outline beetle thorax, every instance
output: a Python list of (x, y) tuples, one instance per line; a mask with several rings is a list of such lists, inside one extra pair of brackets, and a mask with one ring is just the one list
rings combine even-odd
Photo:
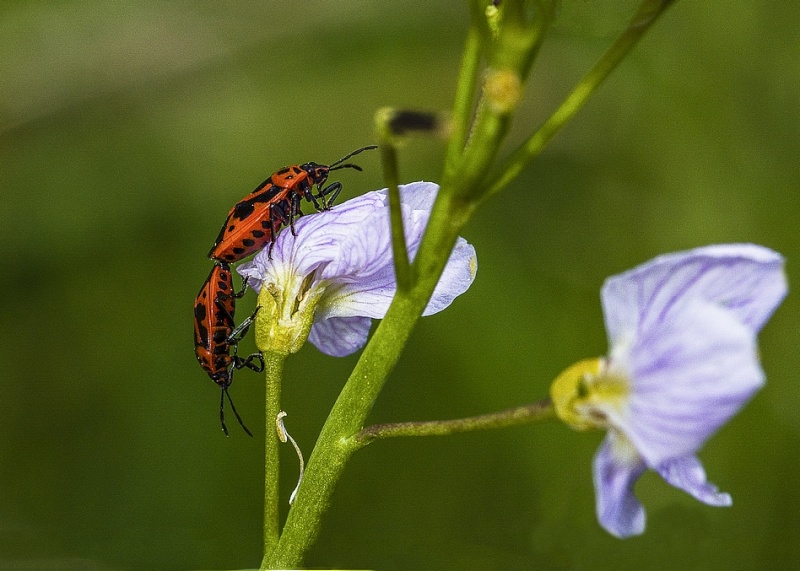
[(301, 169), (307, 173), (313, 184), (319, 185), (324, 183), (326, 181), (330, 171), (330, 167), (326, 165), (322, 165), (312, 162), (302, 164)]

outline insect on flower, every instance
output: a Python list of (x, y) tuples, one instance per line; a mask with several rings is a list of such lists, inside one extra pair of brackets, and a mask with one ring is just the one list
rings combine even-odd
[[(260, 295), (262, 310), (259, 319), (272, 321), (276, 325), (259, 342), (260, 329), (256, 334), (258, 347), (294, 353), (308, 340), (324, 353), (333, 356), (349, 355), (365, 345), (373, 319), (383, 319), (397, 291), (392, 252), (392, 240), (387, 189), (366, 193), (344, 202), (332, 210), (301, 218), (297, 223), (298, 235), (283, 231), (276, 239), (273, 256), (265, 249), (255, 255), (253, 259), (238, 266), (237, 270)], [(476, 250), (464, 239), (459, 237), (423, 315), (430, 315), (443, 310), (471, 286), (477, 271)], [(400, 186), (401, 207), (409, 256), (412, 260), (421, 242), (439, 187), (432, 182), (417, 182)]]
[(247, 278), (240, 292), (234, 292), (231, 270), (227, 263), (216, 263), (199, 292), (194, 304), (194, 324), (196, 356), (202, 368), (221, 389), (220, 410), (220, 420), (223, 432), (228, 436), (228, 432), (224, 419), (224, 404), (226, 396), (237, 419), (247, 434), (252, 436), (239, 415), (228, 392), (228, 388), (232, 383), (234, 370), (246, 367), (256, 372), (261, 372), (264, 368), (263, 356), (259, 353), (254, 353), (245, 358), (241, 358), (236, 354), (238, 342), (244, 337), (258, 312), (259, 308), (237, 327), (234, 322), (235, 300), (242, 297), (247, 288)]
[[(317, 211), (329, 210), (342, 188), (341, 183), (335, 182), (325, 187), (330, 171), (348, 168), (363, 170), (357, 165), (343, 162), (349, 158), (364, 151), (378, 148), (374, 145), (363, 147), (352, 152), (330, 165), (321, 165), (313, 162), (288, 166), (277, 171), (231, 209), (208, 256), (214, 260), (231, 263), (241, 260), (259, 250), (270, 243), (270, 253), (276, 234), (282, 226), (288, 224), (295, 235), (294, 219), (303, 215), (300, 201), (304, 198), (313, 204)], [(317, 191), (314, 195), (314, 185)]]

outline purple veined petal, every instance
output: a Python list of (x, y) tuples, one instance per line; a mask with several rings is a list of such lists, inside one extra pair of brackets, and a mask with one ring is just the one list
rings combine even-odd
[(597, 518), (604, 529), (616, 537), (623, 538), (644, 533), (646, 519), (644, 509), (634, 494), (634, 485), (646, 469), (644, 462), (628, 449), (630, 445), (623, 442), (613, 432), (609, 432), (595, 456), (593, 463), (593, 471), (596, 499)]
[(612, 345), (633, 331), (644, 329), (665, 318), (669, 312), (687, 300), (701, 299), (729, 309), (743, 323), (757, 333), (785, 296), (787, 291), (786, 279), (783, 271), (784, 258), (770, 249), (751, 244), (729, 244), (704, 247), (688, 251), (660, 256), (629, 271), (606, 280), (601, 293), (608, 336)]
[[(396, 292), (394, 268), (391, 264), (379, 272), (362, 279), (330, 286), (320, 304), (319, 318), (337, 317), (364, 316), (375, 318), (383, 318)], [(456, 297), (464, 293), (471, 285), (475, 277), (477, 269), (477, 258), (474, 248), (463, 239), (459, 238), (423, 315), (427, 316), (441, 311), (450, 305)]]
[(366, 317), (350, 317), (346, 318), (333, 318), (315, 322), (311, 329), (308, 340), (316, 346), (321, 352), (334, 357), (341, 357), (349, 355), (364, 346), (368, 337), (372, 320)]
[(719, 507), (728, 507), (732, 505), (732, 499), (729, 494), (719, 492), (718, 488), (707, 481), (706, 473), (699, 459), (694, 454), (669, 460), (656, 467), (657, 472), (661, 475), (663, 479), (671, 485), (686, 492), (698, 500), (708, 505)]
[[(268, 247), (258, 253), (253, 261), (264, 276), (270, 276), (287, 266), (298, 275), (305, 276), (321, 268), (321, 274), (346, 275), (380, 260), (379, 255), (374, 252), (374, 245), (385, 242), (388, 229), (384, 230), (380, 215), (386, 208), (386, 198), (380, 192), (369, 192), (335, 207), (331, 210), (301, 217), (295, 223), (295, 236), (290, 229), (283, 229), (277, 236), (270, 260)], [(372, 234), (374, 241), (358, 240), (359, 236), (353, 234), (356, 229), (363, 229), (362, 234)]]
[[(366, 193), (324, 212), (302, 217), (295, 221), (295, 235), (285, 228), (277, 235), (270, 259), (268, 247), (261, 251), (252, 262), (241, 264), (237, 269), (241, 275), (251, 277), (254, 289), (259, 290), (263, 281), (280, 281), (280, 274), (289, 271), (296, 275), (305, 276), (317, 270), (316, 279), (334, 283), (353, 284), (351, 291), (356, 291), (360, 281), (363, 288), (380, 292), (394, 282), (391, 231), (386, 190)], [(419, 182), (400, 186), (402, 210), (407, 243), (412, 260), (417, 249), (428, 220), (431, 206), (440, 188), (434, 183)], [(373, 308), (373, 317), (380, 317), (378, 308)]]
[[(631, 342), (627, 348), (626, 371), (616, 371), (629, 379), (630, 385), (626, 413), (622, 419), (614, 419), (615, 425), (628, 437), (649, 467), (653, 468), (672, 458), (693, 454), (723, 424), (741, 408), (764, 382), (764, 374), (758, 362), (754, 333), (727, 311), (704, 301), (684, 305), (670, 317)], [(613, 371), (616, 365), (609, 361), (609, 370)]]
[[(319, 278), (336, 280), (340, 277), (345, 277), (348, 282), (362, 281), (370, 282), (375, 276), (379, 282), (385, 277), (387, 268), (393, 268), (392, 240), (387, 193), (386, 189), (369, 193), (378, 196), (382, 201), (370, 218), (358, 224), (351, 225), (350, 232), (345, 240), (341, 240), (339, 256), (333, 259), (321, 274)], [(430, 208), (438, 192), (438, 184), (420, 182), (400, 186), (401, 206), (406, 243), (409, 253), (409, 257), (413, 260), (430, 216)]]

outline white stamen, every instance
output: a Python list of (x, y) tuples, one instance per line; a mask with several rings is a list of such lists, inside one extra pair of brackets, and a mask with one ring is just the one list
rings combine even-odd
[(292, 504), (302, 481), (304, 473), (304, 459), (301, 450), (296, 442), (286, 430), (282, 419), (288, 415), (285, 411), (280, 411), (276, 418), (276, 428), (279, 439), (285, 444), (288, 440), (292, 444), (299, 458), (300, 470), (298, 482), (289, 499), (289, 504)]

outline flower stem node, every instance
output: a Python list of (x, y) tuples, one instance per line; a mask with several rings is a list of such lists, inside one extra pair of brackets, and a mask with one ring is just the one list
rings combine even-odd
[(514, 71), (507, 69), (491, 69), (486, 72), (484, 93), (488, 104), (494, 113), (505, 115), (511, 113), (516, 107), (520, 100), (522, 93), (522, 82), (520, 76)]

